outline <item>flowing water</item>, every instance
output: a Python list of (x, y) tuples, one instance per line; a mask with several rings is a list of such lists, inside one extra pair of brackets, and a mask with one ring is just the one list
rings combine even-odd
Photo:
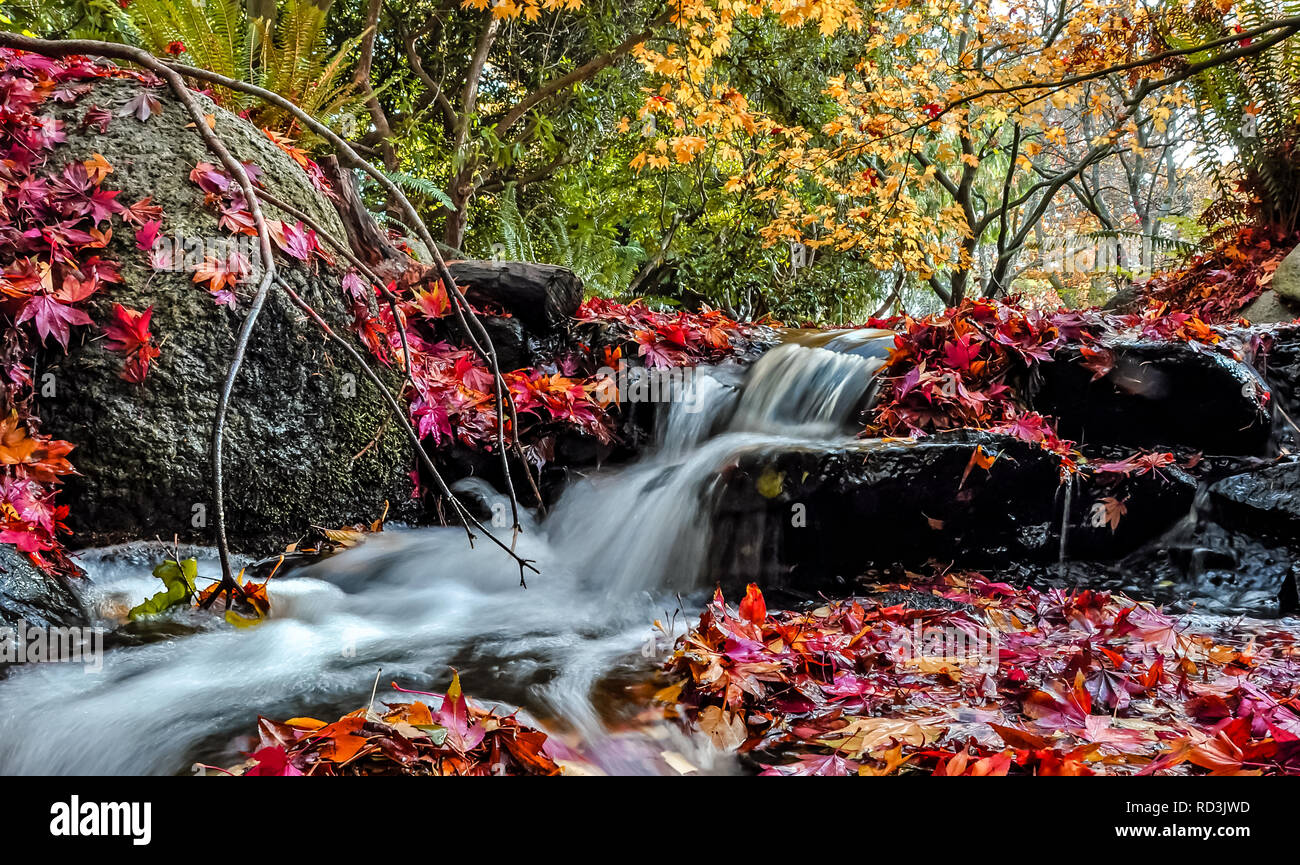
[[(658, 450), (628, 468), (597, 474), (570, 487), (545, 522), (525, 524), (518, 551), (541, 569), (522, 590), (514, 561), (487, 542), (470, 549), (463, 532), (449, 527), (386, 531), (354, 549), (270, 583), (271, 618), (253, 629), (235, 630), (204, 611), (176, 614), (150, 642), (110, 649), (99, 673), (57, 663), (18, 668), (0, 688), (0, 773), (177, 773), (198, 758), (229, 765), (241, 761), (239, 734), (252, 731), (257, 716), (336, 715), (366, 703), (376, 680), (421, 690), (442, 690), (454, 665), (474, 697), (522, 707), (528, 717), (577, 747), (601, 770), (624, 773), (661, 771), (660, 752), (674, 749), (703, 770), (728, 770), (719, 754), (668, 725), (649, 734), (620, 732), (620, 710), (605, 695), (623, 679), (645, 678), (669, 642), (651, 623), (676, 621), (679, 634), (698, 608), (698, 584), (710, 540), (710, 494), (720, 468), (748, 449), (833, 444), (847, 440), (846, 427), (866, 397), (877, 362), (859, 339), (852, 354), (795, 344), (780, 345), (760, 358), (743, 378), (702, 370), (680, 402), (665, 407)], [(103, 615), (138, 602), (160, 588), (149, 569), (166, 554), (160, 547), (134, 546), (88, 552), (82, 559), (91, 579), (82, 599)], [(472, 482), (465, 491), (488, 499), (496, 493)], [(199, 573), (217, 572), (208, 550)], [(381, 686), (378, 700), (395, 701), (392, 690)]]

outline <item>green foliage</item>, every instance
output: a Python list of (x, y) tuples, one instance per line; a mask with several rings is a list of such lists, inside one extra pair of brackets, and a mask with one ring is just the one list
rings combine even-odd
[(13, 29), (48, 38), (74, 38), (112, 41), (123, 15), (116, 0), (6, 0), (0, 3), (0, 16), (8, 20), (3, 21), (6, 29)]
[[(348, 76), (349, 61), (362, 36), (356, 35), (331, 48), (326, 27), (331, 3), (316, 4), (310, 0), (282, 0), (269, 17), (249, 15), (242, 0), (132, 0), (121, 19), (117, 40), (135, 43), (163, 57), (177, 42), (184, 46), (183, 59), (189, 64), (264, 87), (292, 101), (314, 117), (345, 133), (355, 132), (364, 104), (364, 93)], [(251, 121), (261, 126), (296, 135), (300, 131), (288, 113), (241, 94), (218, 88), (215, 95), (222, 105), (234, 111), (248, 110)]]
[[(276, 90), (353, 139), (414, 202), (434, 232), (459, 202), (467, 231), (453, 222), (446, 241), (468, 254), (504, 256), (571, 266), (594, 294), (625, 299), (640, 295), (664, 306), (709, 304), (740, 317), (773, 316), (785, 321), (860, 321), (887, 308), (922, 313), (936, 304), (928, 284), (913, 274), (895, 292), (897, 270), (876, 271), (851, 249), (822, 248), (799, 268), (785, 242), (765, 247), (761, 230), (776, 217), (776, 206), (726, 184), (734, 174), (763, 175), (757, 140), (738, 132), (725, 148), (716, 140), (694, 162), (638, 172), (628, 166), (643, 144), (635, 135), (647, 90), (659, 85), (628, 57), (539, 103), (508, 129), (500, 122), (522, 98), (639, 32), (663, 7), (652, 0), (584, 0), (579, 10), (545, 11), (538, 20), (503, 20), (488, 51), (472, 110), (461, 112), (472, 57), (482, 41), (485, 13), (438, 0), (384, 0), (370, 78), (393, 135), (381, 143), (348, 70), (367, 23), (368, 0), (133, 0), (122, 9), (116, 0), (0, 0), (19, 24), (43, 35), (109, 38), (141, 44), (160, 54), (181, 41), (184, 61)], [(1300, 205), (1300, 38), (1261, 55), (1212, 69), (1195, 80), (1199, 129), (1179, 110), (1179, 133), (1206, 137), (1201, 171), (1213, 177), (1220, 201), (1207, 216), (1220, 226), (1263, 220), (1295, 225)], [(945, 41), (884, 50), (869, 47), (870, 29), (822, 36), (813, 28), (786, 28), (771, 18), (740, 16), (726, 54), (716, 58), (715, 75), (783, 127), (819, 129), (841, 111), (825, 91), (831, 76), (853, 76), (863, 60), (900, 73), (923, 60), (920, 49), (953, 50)], [(1170, 39), (1179, 46), (1222, 37), (1222, 16), (1198, 14), (1196, 4), (1169, 4)], [(1008, 143), (993, 141), (983, 156), (973, 192), (980, 201), (998, 201), (1009, 160)], [(217, 92), (220, 101), (262, 125), (300, 136), (288, 116), (234, 93)], [(1242, 0), (1236, 7), (1242, 26), (1300, 13), (1300, 0)], [(789, 181), (804, 207), (839, 212), (853, 203), (817, 185)], [(361, 179), (365, 200), (381, 220), (408, 231), (377, 185)], [(1147, 225), (1156, 252), (1186, 254), (1191, 246)], [(1205, 228), (1168, 216), (1161, 225), (1177, 236), (1201, 242)], [(1143, 241), (1131, 221), (1116, 219), (1126, 230), (1094, 233), (1086, 241)], [(945, 195), (917, 195), (918, 210), (930, 215), (949, 204)], [(1041, 179), (1025, 171), (1014, 177), (1013, 197), (1025, 194)], [(982, 251), (994, 248), (1000, 228), (994, 221), (976, 238)], [(1090, 283), (1088, 291), (1131, 276), (1114, 269)], [(1028, 272), (1015, 276), (1024, 287), (1047, 289), (1047, 281)], [(668, 27), (654, 40), (656, 51), (676, 37)], [(845, 175), (880, 166), (845, 161)], [(1258, 109), (1257, 132), (1248, 136), (1246, 117)], [(1204, 191), (1189, 177), (1194, 200)]]
[(165, 588), (128, 612), (130, 620), (156, 615), (187, 601), (196, 594), (197, 561), (193, 557), (180, 562), (168, 559), (153, 570), (153, 575), (162, 581)]
[(380, 169), (387, 178), (406, 193), (425, 197), (448, 209), (454, 209), (454, 203), (438, 184), (424, 177), (418, 177), (402, 171), (386, 171)]
[(516, 190), (512, 184), (499, 197), (499, 235), (492, 252), (507, 259), (555, 264), (570, 269), (580, 277), (589, 293), (609, 298), (624, 296), (645, 256), (644, 250), (636, 244), (621, 244), (601, 232), (594, 222), (570, 225), (569, 214), (548, 207), (544, 216), (537, 207), (525, 214), (518, 208)]
[[(1254, 221), (1288, 230), (1300, 227), (1300, 150), (1296, 147), (1300, 134), (1300, 45), (1292, 38), (1264, 53), (1211, 68), (1192, 79), (1201, 129), (1206, 141), (1200, 168), (1213, 179), (1220, 197), (1207, 213), (1205, 221), (1225, 234)], [(1235, 7), (1242, 27), (1248, 29), (1272, 20), (1300, 15), (1300, 0), (1244, 0)], [(1191, 45), (1222, 35), (1209, 24), (1200, 22), (1195, 16), (1173, 8), (1171, 15), (1178, 36), (1172, 42), (1177, 46)], [(1202, 59), (1194, 54), (1190, 61)]]

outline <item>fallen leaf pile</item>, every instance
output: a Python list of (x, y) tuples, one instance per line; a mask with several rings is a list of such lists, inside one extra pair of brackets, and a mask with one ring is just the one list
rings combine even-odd
[[(595, 296), (585, 301), (576, 314), (578, 321), (600, 323), (614, 327), (625, 339), (635, 342), (637, 353), (649, 368), (663, 368), (696, 364), (719, 360), (751, 345), (764, 329), (758, 325), (736, 322), (717, 310), (707, 309), (698, 313), (685, 312), (665, 313), (652, 310), (640, 300), (625, 304)], [(617, 353), (610, 360), (619, 359)]]
[(359, 709), (330, 724), (311, 718), (294, 718), (282, 723), (259, 717), (258, 744), (247, 762), (224, 772), (243, 776), (445, 775), (558, 775), (562, 769), (548, 753), (548, 736), (519, 722), (513, 715), (501, 716), (468, 703), (456, 675), (445, 695), (429, 694), (441, 700), (436, 712), (423, 702), (387, 704), (382, 711)]
[(1300, 241), (1300, 234), (1277, 226), (1247, 226), (1226, 237), (1211, 250), (1194, 256), (1181, 269), (1156, 274), (1142, 287), (1145, 293), (1176, 310), (1195, 315), (1209, 322), (1228, 322), (1253, 300), (1270, 287), (1274, 274), (1282, 260)]
[(720, 747), (739, 750), (766, 775), (880, 775), (906, 772), (953, 775), (1217, 774), (1300, 775), (1300, 651), (1296, 631), (1277, 623), (1220, 623), (1206, 630), (1145, 603), (1107, 592), (1021, 589), (961, 571), (884, 588), (905, 589), (935, 598), (933, 608), (885, 605), (869, 597), (832, 603), (799, 612), (767, 612), (759, 589), (752, 586), (737, 610), (716, 595), (693, 630), (680, 641), (665, 670), (673, 682), (658, 693), (660, 701), (682, 706), (688, 719)]
[[(869, 321), (868, 326), (896, 330), (894, 348), (878, 376), (882, 384), (863, 434), (874, 437), (908, 437), (955, 429), (978, 429), (1014, 436), (1058, 455), (1064, 473), (1073, 473), (1082, 461), (1074, 443), (1057, 436), (1055, 419), (1028, 409), (1026, 395), (1036, 366), (1057, 361), (1063, 348), (1079, 352), (1079, 363), (1098, 379), (1108, 374), (1116, 362), (1112, 346), (1118, 342), (1183, 342), (1200, 351), (1217, 352), (1241, 360), (1245, 347), (1195, 316), (1157, 303), (1140, 314), (1115, 315), (1094, 311), (1044, 311), (989, 299), (976, 299), (939, 313), (917, 319), (906, 315)], [(1263, 405), (1268, 393), (1261, 387), (1252, 395)]]
[[(61, 544), (67, 507), (55, 504), (58, 483), (74, 469), (65, 457), (74, 445), (40, 435), (32, 409), (34, 360), (41, 349), (65, 351), (81, 328), (96, 325), (87, 310), (88, 301), (121, 281), (119, 266), (106, 252), (113, 235), (115, 219), (139, 228), (152, 210), (147, 199), (128, 205), (104, 184), (115, 168), (99, 153), (83, 161), (58, 161), (52, 157), (70, 131), (49, 109), (81, 102), (99, 78), (133, 79), (140, 85), (138, 95), (123, 107), (87, 105), (80, 126), (105, 132), (110, 124), (145, 122), (162, 107), (152, 93), (159, 82), (151, 76), (78, 56), (57, 59), (0, 48), (0, 269), (0, 311), (10, 323), (0, 340), (0, 518), (0, 542), (13, 544), (46, 572), (79, 573)], [(125, 355), (121, 378), (140, 384), (159, 351), (149, 330), (151, 310), (131, 310), (115, 304), (112, 321), (104, 322), (104, 349)]]

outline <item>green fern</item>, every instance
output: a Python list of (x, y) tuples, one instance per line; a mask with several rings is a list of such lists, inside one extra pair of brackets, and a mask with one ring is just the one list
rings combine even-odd
[[(1192, 79), (1199, 122), (1209, 145), (1204, 151), (1200, 166), (1218, 190), (1218, 201), (1203, 215), (1203, 221), (1217, 229), (1216, 234), (1234, 231), (1245, 223), (1261, 222), (1290, 230), (1300, 226), (1300, 151), (1296, 147), (1300, 132), (1300, 45), (1289, 39), (1262, 54), (1215, 66)], [(1174, 35), (1170, 42), (1179, 48), (1222, 36), (1216, 16), (1201, 19), (1174, 6), (1169, 13)], [(1247, 29), (1269, 21), (1300, 14), (1300, 0), (1244, 0), (1235, 7), (1241, 26)], [(1226, 166), (1222, 161), (1223, 152), (1235, 152), (1237, 159)], [(1191, 55), (1190, 62), (1202, 59), (1201, 55)]]
[(553, 214), (540, 218), (534, 213), (522, 213), (518, 207), (515, 187), (511, 185), (499, 196), (498, 243), (494, 245), (494, 252), (511, 260), (532, 261), (559, 265), (571, 270), (581, 278), (589, 293), (606, 297), (618, 297), (625, 294), (646, 256), (643, 248), (634, 244), (623, 245), (603, 234), (593, 225), (572, 226), (567, 214)]
[(1084, 236), (1091, 240), (1130, 240), (1149, 244), (1154, 251), (1167, 254), (1184, 255), (1192, 253), (1196, 248), (1196, 243), (1179, 237), (1173, 237), (1156, 234), (1147, 234), (1140, 231), (1124, 230), (1099, 230), (1088, 233)]
[(455, 205), (451, 198), (435, 183), (425, 178), (417, 177), (402, 171), (388, 171), (381, 168), (380, 170), (392, 183), (408, 193), (413, 193), (431, 199), (449, 210), (455, 210)]
[[(176, 41), (184, 45), (186, 62), (229, 77), (259, 85), (290, 100), (311, 115), (339, 131), (354, 126), (364, 107), (365, 95), (347, 74), (348, 59), (360, 42), (360, 36), (348, 40), (331, 52), (325, 27), (330, 7), (328, 0), (320, 6), (310, 0), (282, 0), (272, 17), (250, 18), (242, 0), (133, 0), (126, 10), (123, 36), (156, 54), (164, 55)], [(255, 124), (291, 134), (303, 133), (289, 112), (219, 87), (213, 91), (219, 103), (233, 110), (248, 110)]]

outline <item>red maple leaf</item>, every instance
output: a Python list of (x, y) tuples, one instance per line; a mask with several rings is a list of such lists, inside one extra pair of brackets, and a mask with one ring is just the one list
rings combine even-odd
[(83, 311), (60, 301), (55, 296), (42, 294), (33, 296), (24, 304), (16, 320), (17, 324), (32, 319), (43, 342), (52, 335), (66, 351), (72, 325), (81, 325), (93, 323), (90, 317)]
[(965, 370), (970, 368), (970, 364), (978, 357), (980, 350), (980, 343), (972, 340), (970, 334), (965, 334), (945, 344), (944, 359), (947, 364), (956, 369)]
[(159, 356), (160, 351), (154, 344), (149, 329), (153, 306), (141, 312), (128, 309), (115, 302), (113, 310), (114, 320), (105, 326), (106, 346), (109, 350), (123, 352), (126, 356), (126, 363), (121, 375), (124, 380), (134, 383), (142, 383), (146, 376), (150, 361)]
[(747, 587), (746, 593), (739, 606), (739, 613), (742, 618), (756, 625), (760, 625), (765, 621), (767, 613), (765, 600), (757, 585), (750, 583)]
[(224, 259), (213, 256), (207, 257), (202, 264), (196, 267), (193, 277), (195, 283), (208, 283), (209, 290), (215, 293), (232, 290), (239, 281), (250, 272), (251, 265), (246, 257), (237, 252), (231, 252)]
[(162, 213), (161, 206), (152, 204), (152, 197), (146, 197), (125, 208), (122, 213), (122, 219), (130, 225), (141, 226), (150, 221), (161, 221)]
[(319, 247), (314, 231), (305, 228), (300, 221), (292, 225), (285, 222), (270, 219), (267, 224), (272, 238), (280, 249), (293, 257), (303, 261), (309, 260), (311, 256)]
[(162, 102), (147, 90), (142, 90), (129, 100), (118, 112), (118, 116), (134, 116), (142, 122), (147, 121), (153, 114), (162, 113)]
[(136, 230), (136, 243), (138, 248), (145, 251), (151, 250), (156, 243), (159, 232), (161, 226), (161, 222), (156, 220), (147, 221)]
[(111, 112), (96, 105), (92, 105), (83, 118), (82, 123), (82, 127), (95, 126), (101, 135), (106, 133), (113, 116)]
[(462, 692), (458, 674), (456, 674), (436, 716), (437, 721), (446, 729), (445, 743), (459, 753), (463, 755), (477, 747), (484, 739), (486, 732), (481, 725), (471, 725), (469, 715), (468, 703)]

